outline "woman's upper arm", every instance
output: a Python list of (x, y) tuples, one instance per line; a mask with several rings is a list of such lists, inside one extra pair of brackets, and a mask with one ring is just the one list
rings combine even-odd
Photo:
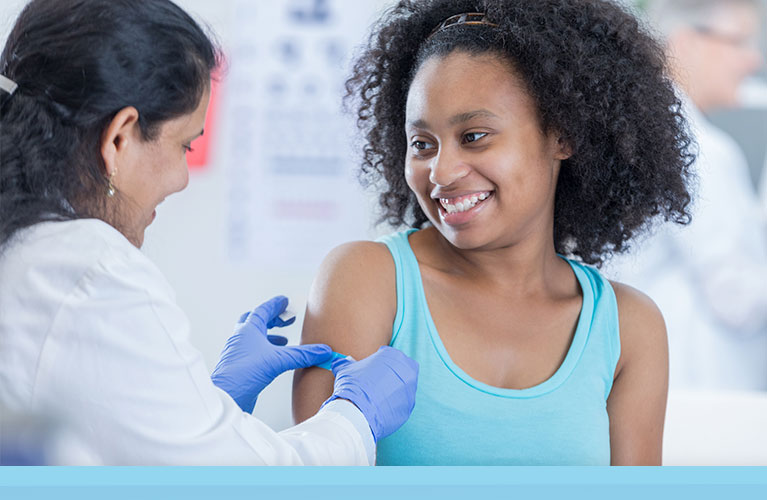
[(659, 309), (648, 297), (633, 288), (617, 283), (613, 283), (618, 305), (620, 327), (621, 353), (607, 405), (610, 421), (611, 465), (660, 465), (662, 458), (662, 444), (668, 386), (668, 348), (665, 324)]
[[(396, 313), (396, 289), (394, 261), (384, 244), (370, 242), (352, 242), (334, 249), (325, 259), (313, 284), (309, 295), (302, 333), (302, 343), (324, 343), (330, 345), (334, 351), (360, 359), (372, 354), (381, 346), (390, 343), (393, 320)], [(332, 394), (334, 378), (330, 371), (314, 367), (297, 371), (294, 376), (293, 389), (293, 417), (296, 422), (300, 422), (314, 415), (325, 400)]]

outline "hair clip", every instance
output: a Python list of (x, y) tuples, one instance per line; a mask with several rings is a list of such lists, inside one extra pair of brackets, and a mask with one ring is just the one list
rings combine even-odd
[(435, 28), (432, 31), (426, 39), (429, 39), (439, 32), (451, 26), (464, 25), (483, 25), (494, 28), (498, 27), (498, 25), (489, 21), (487, 18), (486, 14), (474, 12), (475, 13), (464, 13), (452, 16), (446, 19)]
[(0, 74), (0, 89), (10, 95), (12, 95), (18, 87), (18, 84), (12, 80)]

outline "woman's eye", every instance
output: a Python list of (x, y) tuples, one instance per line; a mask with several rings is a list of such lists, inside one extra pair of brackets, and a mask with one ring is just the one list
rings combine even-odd
[(471, 133), (464, 134), (463, 139), (465, 143), (470, 143), (475, 142), (484, 137), (488, 134), (487, 133), (481, 132), (471, 132)]
[(416, 140), (411, 142), (411, 147), (418, 151), (421, 151), (431, 149), (434, 147), (432, 144), (425, 141)]

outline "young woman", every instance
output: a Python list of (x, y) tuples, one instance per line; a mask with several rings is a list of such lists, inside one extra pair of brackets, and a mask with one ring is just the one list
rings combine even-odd
[[(639, 291), (605, 280), (594, 267), (612, 253), (624, 250), (629, 240), (656, 217), (685, 223), (690, 199), (686, 184), (691, 157), (679, 102), (666, 75), (662, 49), (616, 3), (597, 0), (402, 0), (379, 20), (347, 86), (358, 102), (358, 123), (367, 136), (362, 170), (383, 188), (380, 203), (385, 221), (412, 228), (374, 242), (352, 242), (333, 251), (324, 262), (310, 295), (303, 333), (304, 342), (324, 341), (343, 354), (361, 358), (382, 345), (397, 346), (420, 363), (419, 386), (413, 416), (399, 431), (378, 443), (378, 464), (578, 464), (660, 464), (667, 384), (667, 344), (663, 319), (654, 304)], [(332, 390), (332, 376), (316, 367), (296, 375), (293, 410), (297, 421), (309, 417)]]

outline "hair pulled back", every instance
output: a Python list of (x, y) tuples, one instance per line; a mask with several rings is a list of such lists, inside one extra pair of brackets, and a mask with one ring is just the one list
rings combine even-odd
[[(611, 1), (599, 0), (401, 0), (379, 20), (355, 64), (351, 78), (347, 82), (347, 103), (356, 106), (357, 123), (365, 139), (360, 177), (367, 183), (384, 186), (379, 200), (384, 222), (421, 228), (428, 220), (405, 182), (404, 170), (406, 154), (405, 111), (408, 89), (423, 61), (459, 50), (473, 54), (494, 54), (506, 60), (519, 74), (536, 103), (543, 132), (555, 131), (572, 147), (573, 155), (562, 163), (555, 198), (554, 241), (557, 252), (575, 256), (587, 263), (600, 265), (608, 254), (625, 250), (629, 240), (658, 217), (683, 224), (689, 222), (688, 208), (691, 199), (687, 186), (694, 157), (680, 103), (667, 75), (663, 48), (638, 24), (636, 18)], [(429, 36), (435, 27), (451, 16), (472, 12), (485, 13), (489, 21), (499, 26), (454, 25)]]
[(105, 216), (107, 181), (100, 151), (101, 135), (118, 111), (131, 105), (138, 110), (140, 129), (144, 140), (152, 140), (163, 122), (191, 112), (196, 108), (210, 81), (211, 73), (219, 63), (219, 52), (197, 23), (170, 0), (33, 0), (22, 10), (0, 56), (0, 73), (17, 82), (18, 88), (12, 96), (0, 95), (0, 246), (20, 229), (42, 221)]

